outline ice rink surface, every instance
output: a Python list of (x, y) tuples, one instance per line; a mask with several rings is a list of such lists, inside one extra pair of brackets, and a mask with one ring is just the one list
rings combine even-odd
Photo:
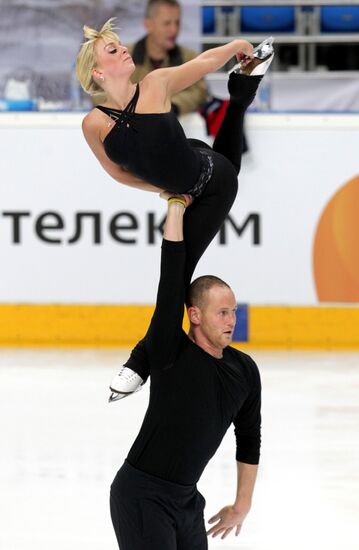
[[(0, 350), (0, 550), (116, 550), (117, 546), (110, 519), (108, 500), (110, 483), (122, 463), (142, 421), (148, 398), (148, 386), (132, 397), (116, 403), (107, 404), (109, 382), (129, 353), (122, 351)], [(263, 439), (261, 464), (252, 509), (238, 538), (231, 535), (223, 541), (216, 539), (208, 541), (210, 550), (359, 550), (359, 352), (251, 352), (261, 370), (263, 389)], [(199, 482), (199, 488), (206, 498), (206, 519), (234, 500), (236, 481), (234, 433), (232, 427)]]

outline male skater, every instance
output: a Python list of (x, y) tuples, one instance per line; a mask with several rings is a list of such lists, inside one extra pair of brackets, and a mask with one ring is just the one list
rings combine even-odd
[[(236, 496), (233, 503), (224, 507), (208, 521), (214, 525), (208, 531), (209, 535), (225, 537), (234, 529), (237, 536), (249, 511), (257, 473), (260, 445), (260, 378), (257, 366), (248, 355), (229, 346), (231, 342), (236, 318), (236, 299), (230, 287), (222, 280), (212, 276), (200, 277), (192, 283), (185, 297), (186, 244), (183, 238), (183, 218), (185, 209), (192, 201), (187, 195), (172, 196), (168, 196), (168, 209), (162, 246), (161, 273), (155, 310), (145, 341), (145, 350), (150, 367), (151, 383), (149, 404), (142, 426), (124, 464), (116, 475), (111, 487), (111, 515), (120, 550), (206, 550), (208, 546), (203, 514), (205, 502), (196, 485), (205, 467), (216, 451), (229, 426), (234, 423), (237, 448), (236, 454), (238, 478)], [(190, 326), (188, 335), (181, 329), (185, 298)]]

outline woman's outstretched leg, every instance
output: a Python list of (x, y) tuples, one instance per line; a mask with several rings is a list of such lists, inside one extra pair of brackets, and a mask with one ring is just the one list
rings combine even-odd
[(214, 141), (213, 146), (213, 150), (222, 154), (233, 164), (238, 175), (240, 170), (243, 147), (243, 137), (244, 117), (246, 110), (253, 101), (260, 82), (263, 76), (249, 76), (242, 74), (232, 73), (229, 78), (228, 87), (230, 98), (224, 118)]

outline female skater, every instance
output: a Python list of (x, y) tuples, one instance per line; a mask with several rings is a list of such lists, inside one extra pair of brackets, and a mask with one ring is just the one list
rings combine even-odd
[[(190, 195), (195, 200), (184, 216), (184, 236), (187, 248), (186, 279), (188, 285), (199, 259), (220, 228), (236, 197), (241, 160), (244, 113), (252, 102), (261, 79), (273, 57), (272, 40), (267, 40), (254, 50), (251, 44), (243, 40), (235, 40), (225, 45), (205, 51), (192, 60), (179, 66), (154, 70), (135, 86), (130, 79), (136, 67), (126, 47), (122, 45), (113, 28), (114, 19), (109, 19), (99, 31), (84, 27), (85, 41), (77, 58), (77, 74), (83, 89), (95, 98), (101, 98), (102, 103), (86, 115), (83, 122), (83, 132), (91, 149), (105, 170), (116, 180), (127, 185), (148, 191)], [(200, 140), (187, 139), (177, 118), (171, 111), (171, 97), (203, 77), (225, 65), (233, 56), (237, 56), (237, 64), (231, 72), (228, 83), (230, 102), (212, 148)], [(134, 349), (128, 362), (111, 384), (111, 389), (119, 399), (136, 390), (149, 375), (144, 339)], [(187, 205), (192, 202), (186, 197)]]

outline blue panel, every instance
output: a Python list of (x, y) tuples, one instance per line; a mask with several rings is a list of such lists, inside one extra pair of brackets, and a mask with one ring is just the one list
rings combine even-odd
[(37, 109), (36, 101), (32, 99), (25, 99), (23, 100), (0, 100), (0, 111), (4, 110), (11, 111), (33, 111)]
[(243, 7), (241, 10), (241, 32), (293, 32), (295, 29), (295, 7), (269, 7)]
[(355, 32), (359, 31), (359, 7), (343, 6), (344, 7), (334, 6), (322, 7), (320, 11), (321, 32)]
[(247, 304), (238, 304), (236, 325), (233, 336), (233, 341), (240, 342), (248, 342), (248, 308)]
[(207, 6), (208, 7), (202, 7), (202, 33), (205, 34), (210, 34), (215, 32), (215, 7), (211, 7)]

